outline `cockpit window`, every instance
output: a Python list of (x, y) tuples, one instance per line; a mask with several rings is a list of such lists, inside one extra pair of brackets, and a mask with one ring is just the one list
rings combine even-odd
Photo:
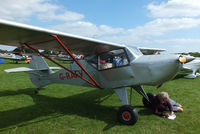
[(117, 50), (113, 50), (106, 53), (104, 53), (100, 55), (93, 58), (89, 61), (93, 67), (98, 68), (96, 69), (101, 70), (113, 68), (117, 68), (123, 66), (125, 66), (129, 64), (129, 60), (127, 56), (127, 53), (123, 50), (125, 49), (119, 49)]
[(139, 56), (143, 55), (142, 52), (137, 48), (139, 47), (128, 47), (128, 50), (129, 48), (132, 52), (133, 54), (134, 52), (135, 56)]

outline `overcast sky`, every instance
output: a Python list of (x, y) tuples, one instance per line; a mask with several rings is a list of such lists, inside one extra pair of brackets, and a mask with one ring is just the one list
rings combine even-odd
[[(0, 19), (4, 19), (41, 27), (88, 37), (133, 46), (160, 48), (168, 49), (166, 50), (171, 53), (178, 52), (200, 52), (200, 0), (6, 0), (0, 4)], [(5, 47), (0, 46), (0, 49), (5, 49)]]

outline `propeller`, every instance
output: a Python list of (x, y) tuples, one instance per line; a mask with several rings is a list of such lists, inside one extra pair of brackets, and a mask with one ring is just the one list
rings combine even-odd
[(179, 61), (182, 63), (186, 63), (191, 61), (195, 59), (195, 57), (186, 55), (182, 56), (184, 55), (180, 55), (179, 57)]

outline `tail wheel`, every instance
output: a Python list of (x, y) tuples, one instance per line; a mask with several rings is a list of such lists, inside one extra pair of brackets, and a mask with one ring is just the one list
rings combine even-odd
[(136, 110), (133, 106), (127, 105), (123, 105), (125, 106), (120, 107), (118, 111), (118, 121), (123, 124), (128, 125), (133, 125), (137, 122), (138, 118), (138, 114)]
[(152, 93), (147, 93), (148, 99), (149, 97), (150, 103), (146, 98), (145, 99), (144, 96), (142, 100), (145, 107), (150, 108), (152, 107), (152, 102), (154, 96), (156, 96)]
[(38, 88), (34, 90), (34, 93), (37, 94), (39, 93), (40, 89), (41, 88)]

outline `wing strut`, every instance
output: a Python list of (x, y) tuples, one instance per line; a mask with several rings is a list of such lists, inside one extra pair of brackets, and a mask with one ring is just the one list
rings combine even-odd
[(47, 56), (44, 54), (40, 52), (36, 49), (32, 47), (26, 43), (23, 44), (26, 46), (37, 53), (46, 58), (57, 65), (68, 71), (74, 75), (77, 75), (75, 76), (79, 77), (90, 84), (94, 86), (96, 86), (96, 87), (101, 89), (100, 85), (95, 81), (92, 77), (85, 69), (79, 62), (71, 53), (68, 49), (67, 49), (71, 55), (70, 56), (74, 59), (75, 59), (76, 62), (79, 66), (88, 76), (93, 82), (92, 82), (81, 76), (80, 76), (69, 69), (60, 64)]
[(101, 87), (99, 85), (93, 78), (86, 70), (79, 62), (68, 49), (61, 41), (58, 37), (57, 35), (52, 35), (50, 36), (54, 37), (63, 48), (70, 56), (78, 65), (87, 75), (94, 83), (96, 87), (97, 86), (99, 88)]

